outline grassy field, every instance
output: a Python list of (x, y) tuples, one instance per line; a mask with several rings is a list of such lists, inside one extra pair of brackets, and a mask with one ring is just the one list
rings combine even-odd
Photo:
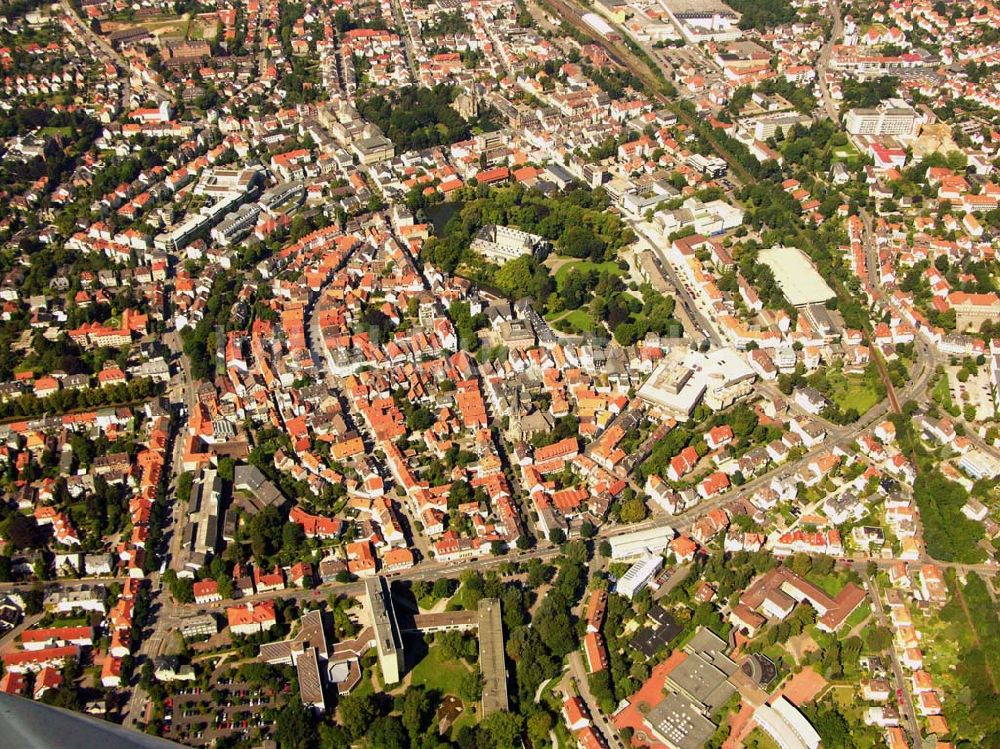
[(596, 271), (600, 273), (608, 273), (621, 276), (623, 272), (614, 261), (608, 261), (601, 263), (597, 263), (587, 260), (574, 260), (561, 265), (555, 273), (555, 279), (558, 285), (562, 284), (565, 277), (571, 269), (576, 269), (580, 271)]
[(821, 575), (811, 571), (806, 577), (808, 581), (814, 584), (832, 597), (836, 596), (847, 581), (845, 575), (836, 572)]
[(216, 21), (208, 22), (196, 21), (193, 18), (189, 25), (187, 34), (188, 40), (211, 40), (215, 38), (218, 31), (218, 27)]
[(959, 414), (959, 410), (952, 400), (948, 374), (946, 372), (938, 375), (931, 390), (931, 399), (946, 411), (955, 415)]
[(556, 315), (547, 316), (546, 320), (558, 329), (566, 331), (572, 331), (581, 330), (587, 332), (594, 332), (596, 324), (591, 315), (583, 309), (578, 309), (555, 314)]
[(830, 690), (826, 693), (827, 698), (832, 698), (839, 708), (844, 709), (849, 708), (857, 702), (855, 697), (854, 690), (850, 685), (841, 685), (835, 684), (830, 686)]
[(869, 603), (864, 603), (851, 614), (846, 621), (841, 631), (846, 636), (856, 626), (870, 616), (871, 612)]
[(830, 398), (844, 411), (853, 408), (860, 414), (864, 414), (878, 402), (879, 398), (878, 394), (865, 383), (863, 376), (859, 375), (846, 375), (836, 370), (831, 370), (826, 374), (831, 386)]
[(166, 17), (162, 20), (151, 20), (134, 24), (134, 26), (144, 28), (152, 34), (158, 37), (174, 38), (186, 38), (188, 30), (189, 22), (188, 18), (175, 16), (173, 17)]
[(833, 155), (836, 160), (845, 161), (850, 165), (854, 165), (859, 160), (860, 156), (857, 150), (852, 146), (848, 144), (843, 146), (838, 147), (833, 151)]
[(788, 670), (793, 670), (796, 666), (796, 662), (794, 657), (782, 644), (776, 643), (772, 645), (766, 646), (763, 650), (763, 654), (767, 656), (780, 669), (783, 667)]
[(411, 675), (411, 685), (420, 685), (437, 690), (444, 694), (458, 695), (461, 676), (469, 671), (463, 662), (458, 662), (446, 660), (440, 648), (430, 648), (428, 653), (413, 669)]
[(457, 735), (459, 730), (464, 726), (472, 726), (476, 724), (477, 720), (475, 708), (467, 705), (465, 709), (452, 725), (451, 730), (451, 734), (453, 738)]
[[(556, 267), (554, 274), (557, 289), (561, 289), (565, 283), (565, 279), (572, 269), (583, 271), (593, 271), (621, 276), (623, 272), (614, 261), (607, 261), (599, 264), (588, 260), (571, 260), (563, 263), (563, 258), (553, 255), (546, 262), (550, 269)], [(569, 333), (580, 332), (591, 333), (598, 329), (598, 324), (589, 313), (582, 308), (560, 312), (546, 316), (546, 320), (554, 327), (560, 331)]]

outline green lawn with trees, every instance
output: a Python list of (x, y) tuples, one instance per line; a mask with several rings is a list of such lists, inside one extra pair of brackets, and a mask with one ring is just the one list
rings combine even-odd
[(954, 737), (963, 739), (960, 746), (1000, 746), (1000, 691), (997, 687), (997, 680), (1000, 675), (1000, 620), (984, 580), (975, 573), (968, 573), (964, 584), (950, 571), (946, 571), (946, 579), (951, 597), (926, 626), (928, 643), (925, 648), (930, 657), (927, 666), (937, 682), (957, 698), (949, 701), (946, 713)]
[(869, 377), (863, 374), (845, 374), (841, 369), (827, 369), (827, 377), (830, 386), (829, 393), (830, 397), (840, 410), (846, 413), (852, 410), (859, 415), (864, 413), (881, 401), (882, 397), (876, 383)]
[(474, 673), (461, 659), (454, 659), (447, 648), (435, 645), (430, 647), (427, 654), (412, 670), (410, 676), (411, 684), (415, 686), (422, 686), (444, 694), (461, 696), (464, 690), (463, 681)]
[[(610, 202), (604, 191), (578, 188), (553, 197), (515, 185), (501, 188), (465, 188), (461, 210), (449, 220), (440, 236), (430, 238), (423, 250), (424, 258), (441, 269), (462, 275), (511, 299), (529, 297), (535, 301), (536, 308), (564, 332), (610, 332), (622, 346), (634, 343), (650, 332), (670, 336), (681, 336), (682, 328), (673, 315), (674, 299), (659, 294), (646, 284), (636, 291), (625, 286), (623, 266), (616, 261), (619, 250), (634, 240), (634, 234), (618, 215), (607, 211)], [(521, 256), (498, 267), (487, 262), (469, 247), (480, 228), (491, 224), (510, 226), (542, 236), (558, 256), (573, 259), (551, 274), (547, 265), (534, 256)]]
[(608, 274), (616, 276), (621, 276), (623, 272), (616, 262), (612, 261), (607, 261), (599, 263), (588, 260), (573, 260), (560, 265), (554, 274), (557, 288), (561, 288), (567, 282), (567, 278), (577, 273), (582, 274), (591, 272), (599, 274)]

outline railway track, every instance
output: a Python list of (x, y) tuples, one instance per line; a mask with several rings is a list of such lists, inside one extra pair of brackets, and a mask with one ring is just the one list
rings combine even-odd
[[(554, 16), (561, 19), (591, 39), (602, 48), (616, 67), (630, 72), (642, 82), (651, 96), (661, 105), (671, 110), (685, 125), (696, 130), (701, 124), (664, 92), (664, 81), (651, 71), (646, 61), (634, 53), (624, 42), (602, 36), (583, 20), (583, 10), (563, 0), (539, 0), (539, 4), (551, 10)], [(714, 138), (709, 137), (708, 141), (717, 155), (726, 161), (731, 172), (744, 184), (754, 183), (754, 179), (732, 154)]]
[[(671, 110), (680, 120), (693, 129), (698, 129), (701, 123), (664, 93), (664, 82), (651, 71), (646, 61), (637, 55), (622, 42), (599, 34), (583, 20), (583, 10), (564, 0), (539, 0), (540, 4), (549, 8), (554, 14), (602, 47), (614, 65), (633, 74), (647, 87), (647, 91), (657, 102)], [(718, 140), (708, 134), (707, 140), (719, 157), (726, 161), (730, 171), (744, 186), (758, 182)], [(890, 377), (880, 354), (876, 352), (875, 358), (882, 379), (886, 387), (888, 401), (893, 412), (900, 413), (901, 408)], [(849, 294), (838, 281), (837, 286), (838, 294), (850, 299)], [(870, 346), (874, 344), (869, 330), (864, 330)], [(804, 247), (809, 244), (798, 229)]]

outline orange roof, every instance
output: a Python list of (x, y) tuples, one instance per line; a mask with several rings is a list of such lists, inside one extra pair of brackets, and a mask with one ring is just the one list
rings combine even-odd
[(254, 623), (263, 624), (276, 621), (276, 613), (274, 601), (265, 601), (255, 604), (248, 604), (244, 606), (231, 607), (226, 609), (228, 623), (230, 627)]

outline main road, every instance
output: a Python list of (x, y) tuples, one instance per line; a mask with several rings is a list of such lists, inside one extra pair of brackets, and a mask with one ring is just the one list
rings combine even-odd
[[(181, 567), (181, 545), (186, 519), (186, 507), (180, 507), (176, 500), (177, 482), (183, 470), (183, 445), (188, 419), (197, 397), (193, 379), (190, 372), (190, 363), (176, 332), (164, 335), (164, 342), (173, 353), (178, 368), (170, 380), (171, 403), (181, 406), (173, 436), (169, 480), (167, 490), (168, 515), (163, 533), (162, 565), (179, 571)], [(152, 632), (141, 641), (136, 662), (158, 656), (166, 639), (176, 627), (176, 603), (163, 587), (158, 571), (150, 575), (150, 605)], [(123, 722), (126, 727), (137, 728), (148, 700), (145, 691), (138, 683), (137, 674), (133, 674), (133, 688), (128, 702)]]
[(653, 256), (658, 262), (658, 266), (663, 270), (675, 289), (682, 307), (677, 312), (687, 318), (690, 328), (701, 333), (717, 346), (723, 345), (723, 340), (706, 315), (699, 309), (698, 302), (692, 293), (688, 291), (683, 280), (667, 257), (662, 247), (662, 238), (656, 238), (645, 228), (643, 219), (638, 219), (629, 223), (632, 229), (652, 248)]
[(830, 35), (823, 47), (817, 61), (816, 70), (822, 95), (823, 104), (827, 114), (831, 120), (838, 123), (839, 109), (832, 97), (827, 78), (827, 73), (834, 46), (842, 33), (842, 21), (839, 0), (830, 0), (829, 6), (833, 19)]

